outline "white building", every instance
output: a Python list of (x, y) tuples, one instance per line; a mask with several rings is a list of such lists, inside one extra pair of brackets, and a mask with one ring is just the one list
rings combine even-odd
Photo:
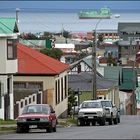
[(0, 119), (8, 120), (9, 119), (13, 119), (13, 113), (14, 115), (13, 106), (13, 74), (17, 72), (17, 52), (16, 45), (18, 33), (19, 33), (15, 18), (0, 18)]
[(77, 52), (75, 50), (75, 44), (70, 43), (68, 44), (55, 44), (54, 48), (56, 48), (60, 49), (63, 53), (63, 55), (60, 59), (61, 62), (65, 63), (69, 63), (73, 62), (73, 58), (77, 55)]

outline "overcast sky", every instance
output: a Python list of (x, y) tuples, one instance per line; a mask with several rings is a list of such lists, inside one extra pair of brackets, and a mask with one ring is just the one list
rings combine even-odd
[(94, 8), (96, 9), (107, 6), (108, 7), (110, 7), (112, 9), (140, 9), (140, 1), (108, 1), (93, 1), (95, 0), (89, 1), (77, 1), (79, 0), (73, 1), (68, 0), (62, 1), (46, 1), (48, 0), (40, 1), (29, 1), (31, 0), (25, 1), (15, 1), (11, 0), (7, 1), (2, 1), (0, 0), (0, 9), (4, 9), (19, 8), (29, 8), (50, 9), (90, 9)]

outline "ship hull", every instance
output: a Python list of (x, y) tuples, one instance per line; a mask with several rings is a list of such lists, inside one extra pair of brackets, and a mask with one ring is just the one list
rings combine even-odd
[(108, 16), (110, 17), (90, 17), (86, 16), (88, 17), (79, 16), (79, 19), (110, 19), (112, 17)]

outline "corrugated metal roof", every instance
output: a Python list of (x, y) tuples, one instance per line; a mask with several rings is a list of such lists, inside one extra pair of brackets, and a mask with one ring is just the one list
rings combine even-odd
[(16, 22), (16, 19), (14, 18), (0, 18), (0, 34), (11, 34), (17, 32), (19, 32), (18, 29)]
[(61, 62), (55, 59), (41, 53), (36, 50), (33, 49), (26, 46), (22, 44), (18, 43), (17, 46), (18, 52), (17, 50), (18, 62), (18, 74), (41, 74), (56, 75), (69, 69), (69, 65)]
[[(79, 91), (92, 91), (92, 76), (94, 76), (90, 73), (84, 72), (83, 73), (77, 74), (69, 74), (68, 77), (69, 88), (71, 88), (76, 91), (79, 89)], [(102, 78), (98, 76), (97, 77), (97, 89), (108, 89), (112, 87), (113, 86), (117, 85), (117, 82), (113, 80), (108, 80), (104, 78)]]

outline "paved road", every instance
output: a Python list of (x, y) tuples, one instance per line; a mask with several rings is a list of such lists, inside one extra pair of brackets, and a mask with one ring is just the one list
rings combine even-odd
[(0, 134), (0, 139), (140, 139), (140, 116), (122, 116), (121, 118), (121, 122), (119, 125), (115, 125), (109, 126), (107, 123), (106, 126), (92, 126), (78, 127), (76, 126), (64, 128), (58, 128), (56, 133), (47, 133), (43, 130), (33, 130), (33, 131), (29, 133), (17, 134), (14, 132), (10, 133)]

